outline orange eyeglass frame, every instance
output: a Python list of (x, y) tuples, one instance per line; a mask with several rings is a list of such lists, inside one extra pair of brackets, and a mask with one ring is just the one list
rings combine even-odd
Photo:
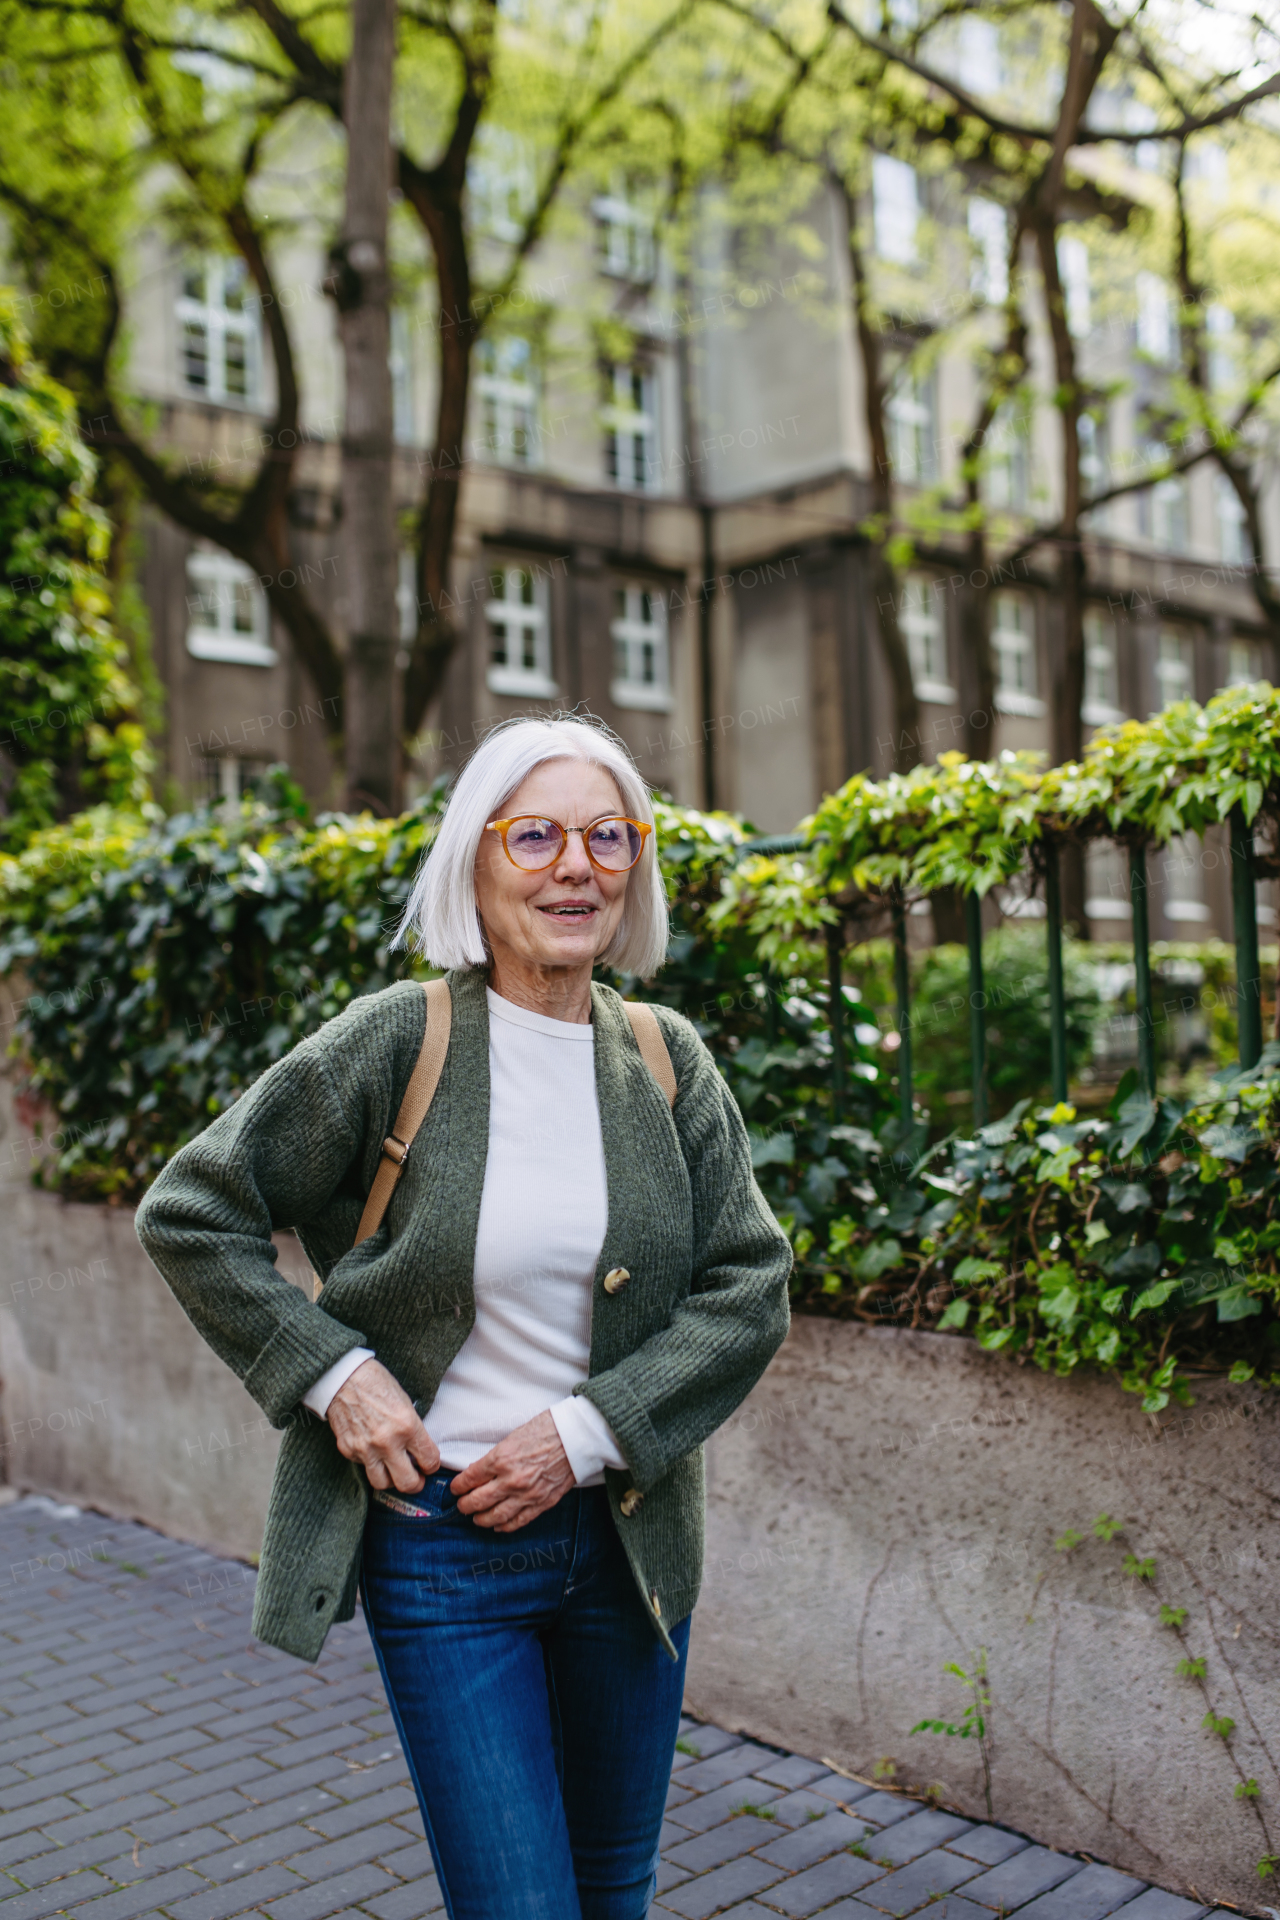
[[(524, 866), (511, 855), (507, 842), (507, 834), (510, 828), (523, 820), (544, 820), (561, 831), (566, 846), (571, 832), (581, 836), (588, 859), (601, 871), (616, 873), (631, 871), (642, 856), (647, 838), (653, 830), (649, 824), (635, 820), (628, 816), (611, 814), (600, 816), (583, 827), (571, 828), (549, 817), (529, 814), (488, 822), (485, 830), (497, 832), (508, 860), (521, 871), (542, 871), (555, 863), (563, 849), (559, 849), (541, 868)], [(607, 820), (619, 820), (634, 828), (640, 834), (640, 847), (634, 860), (625, 868), (611, 868), (597, 860), (591, 850), (588, 837), (593, 828)]]

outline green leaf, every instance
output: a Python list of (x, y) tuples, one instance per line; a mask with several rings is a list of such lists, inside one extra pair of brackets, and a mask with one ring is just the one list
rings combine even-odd
[(1161, 1603), (1159, 1614), (1160, 1624), (1175, 1628), (1180, 1628), (1186, 1620), (1188, 1610), (1184, 1607), (1176, 1607)]
[(1098, 1515), (1093, 1524), (1093, 1532), (1100, 1539), (1108, 1543), (1115, 1535), (1123, 1531), (1123, 1523), (1114, 1519), (1105, 1512)]
[(1121, 1108), (1119, 1114), (1121, 1137), (1118, 1149), (1118, 1158), (1127, 1159), (1154, 1125), (1156, 1118), (1156, 1102), (1144, 1092), (1139, 1091), (1130, 1096)]
[(963, 1285), (1002, 1279), (1006, 1270), (1000, 1262), (975, 1256), (967, 1256), (958, 1263), (953, 1276), (955, 1283)]
[(970, 1314), (972, 1304), (966, 1299), (955, 1299), (946, 1308), (937, 1323), (938, 1329), (964, 1329)]
[(1246, 1285), (1239, 1285), (1217, 1296), (1217, 1320), (1221, 1323), (1232, 1323), (1260, 1315), (1263, 1310), (1263, 1301), (1248, 1292)]
[(1228, 1377), (1233, 1383), (1242, 1384), (1253, 1378), (1255, 1373), (1255, 1368), (1242, 1360), (1238, 1360), (1232, 1364)]
[(1176, 1278), (1160, 1281), (1147, 1288), (1136, 1297), (1131, 1308), (1131, 1318), (1140, 1312), (1162, 1306), (1177, 1289), (1180, 1283)]

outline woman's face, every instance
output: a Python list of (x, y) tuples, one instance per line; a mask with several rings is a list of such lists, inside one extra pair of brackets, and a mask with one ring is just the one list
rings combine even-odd
[[(486, 831), (482, 836), (475, 869), (477, 903), (484, 930), (496, 960), (513, 960), (541, 969), (588, 969), (613, 938), (621, 917), (630, 873), (609, 873), (592, 865), (579, 834), (570, 834), (555, 863), (535, 872), (519, 868), (507, 857), (499, 834)], [(584, 828), (602, 816), (625, 812), (618, 789), (602, 768), (571, 758), (543, 762), (509, 797), (492, 817), (508, 819), (527, 814), (549, 817), (567, 828)]]

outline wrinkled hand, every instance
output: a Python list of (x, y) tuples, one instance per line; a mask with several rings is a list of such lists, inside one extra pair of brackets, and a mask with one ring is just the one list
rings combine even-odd
[(372, 1488), (410, 1493), (421, 1491), (427, 1477), (439, 1468), (439, 1451), (407, 1396), (392, 1374), (375, 1359), (366, 1360), (354, 1371), (331, 1401), (326, 1415), (343, 1456), (362, 1465)]
[(576, 1483), (551, 1413), (545, 1411), (512, 1432), (501, 1443), (450, 1481), (451, 1491), (460, 1497), (459, 1510), (470, 1515), (477, 1525), (504, 1533), (516, 1531), (556, 1504)]

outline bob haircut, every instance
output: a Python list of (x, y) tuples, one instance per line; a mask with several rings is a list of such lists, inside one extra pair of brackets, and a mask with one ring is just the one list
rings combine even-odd
[[(454, 786), (438, 832), (416, 876), (393, 945), (416, 945), (430, 964), (442, 969), (478, 968), (490, 963), (476, 904), (475, 865), (484, 831), (535, 768), (549, 761), (576, 760), (601, 768), (617, 785), (624, 813), (653, 827), (654, 815), (649, 793), (626, 746), (601, 722), (576, 718), (517, 717), (492, 730), (467, 763)], [(657, 972), (667, 955), (668, 911), (653, 835), (649, 835), (626, 889), (623, 913), (612, 942), (597, 958), (618, 971), (646, 978)]]

